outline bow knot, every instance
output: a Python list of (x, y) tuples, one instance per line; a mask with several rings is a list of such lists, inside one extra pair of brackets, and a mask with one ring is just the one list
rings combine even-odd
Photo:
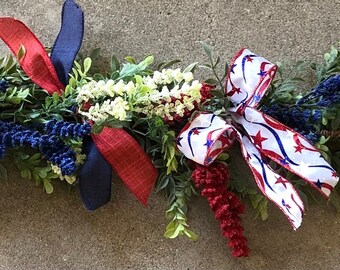
[(242, 153), (253, 174), (255, 180), (259, 188), (265, 196), (276, 204), (284, 213), (295, 229), (299, 227), (302, 220), (304, 208), (302, 201), (291, 183), (286, 179), (275, 172), (265, 161), (269, 158), (300, 177), (322, 193), (325, 197), (329, 196), (331, 191), (339, 180), (334, 169), (323, 159), (318, 150), (301, 135), (288, 127), (257, 110), (256, 108), (267, 90), (277, 71), (277, 66), (271, 63), (262, 57), (256, 55), (246, 49), (242, 49), (235, 57), (228, 73), (225, 92), (235, 106), (228, 110), (233, 123), (228, 123), (220, 117), (210, 113), (201, 113), (180, 132), (178, 140), (178, 149), (188, 158), (202, 165), (209, 165), (224, 151), (232, 145), (235, 140), (239, 141)]

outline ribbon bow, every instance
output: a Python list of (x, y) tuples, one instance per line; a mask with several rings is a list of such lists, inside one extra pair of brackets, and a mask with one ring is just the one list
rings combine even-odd
[(235, 57), (228, 73), (226, 87), (226, 94), (234, 105), (229, 111), (231, 118), (231, 123), (227, 123), (223, 118), (210, 113), (201, 113), (180, 132), (177, 142), (179, 150), (188, 158), (202, 165), (209, 165), (225, 150), (229, 148), (236, 140), (240, 143), (242, 153), (253, 174), (257, 184), (262, 193), (279, 207), (286, 216), (295, 230), (301, 225), (304, 209), (303, 203), (297, 192), (289, 181), (273, 171), (266, 161), (266, 156), (300, 177), (322, 193), (325, 197), (329, 197), (331, 191), (339, 179), (335, 171), (322, 157), (319, 151), (301, 135), (279, 122), (255, 109), (268, 88), (276, 73), (277, 66), (243, 48)]
[[(130, 135), (122, 129), (106, 128), (99, 134), (85, 139), (85, 151), (88, 157), (80, 172), (80, 191), (85, 207), (91, 211), (109, 202), (111, 194), (111, 166), (129, 189), (144, 205), (147, 201), (157, 177), (157, 171), (144, 151)], [(32, 81), (51, 94), (56, 93), (61, 94), (64, 87), (68, 82), (69, 75), (73, 62), (82, 42), (84, 23), (83, 13), (78, 5), (72, 0), (65, 0), (63, 8), (61, 29), (53, 47), (50, 58), (39, 40), (24, 23), (13, 18), (0, 18), (0, 37), (16, 56), (22, 45), (25, 49), (25, 54), (19, 61), (20, 65)]]

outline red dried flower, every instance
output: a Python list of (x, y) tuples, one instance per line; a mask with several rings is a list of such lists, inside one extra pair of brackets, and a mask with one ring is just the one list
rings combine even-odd
[(212, 90), (216, 88), (214, 85), (208, 85), (210, 84), (203, 83), (201, 88), (200, 91), (202, 98), (201, 97), (201, 102), (203, 102), (210, 98), (214, 97), (213, 96), (211, 93), (211, 89)]
[(249, 255), (249, 249), (247, 246), (246, 239), (243, 235), (243, 228), (241, 225), (241, 219), (240, 215), (244, 213), (244, 206), (235, 194), (227, 190), (227, 183), (229, 179), (229, 175), (228, 168), (224, 165), (220, 163), (215, 163), (207, 167), (195, 163), (195, 168), (193, 172), (192, 178), (197, 188), (201, 188), (201, 195), (207, 198), (210, 207), (215, 214), (215, 218), (220, 221), (220, 227), (225, 238), (229, 238), (229, 247), (233, 250), (231, 254), (235, 257), (243, 257)]

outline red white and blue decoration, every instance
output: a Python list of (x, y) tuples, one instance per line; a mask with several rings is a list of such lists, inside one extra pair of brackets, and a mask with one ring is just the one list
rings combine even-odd
[(230, 147), (237, 140), (240, 144), (242, 153), (253, 174), (259, 189), (282, 210), (295, 229), (301, 225), (304, 209), (303, 203), (297, 192), (289, 181), (272, 170), (268, 163), (268, 159), (276, 162), (288, 170), (299, 176), (321, 192), (325, 197), (329, 196), (331, 191), (337, 183), (339, 179), (334, 169), (326, 162), (317, 149), (298, 133), (270, 117), (260, 112), (256, 108), (271, 82), (275, 74), (277, 67), (262, 57), (256, 55), (244, 48), (236, 56), (227, 75), (226, 94), (235, 106), (229, 109), (230, 119), (224, 119), (211, 113), (202, 113), (182, 130), (177, 140), (178, 148), (186, 157), (200, 164), (208, 166), (224, 151)]
[[(227, 165), (218, 158), (237, 141), (240, 145), (242, 154), (252, 172), (257, 185), (264, 196), (251, 189), (249, 198), (259, 198), (267, 205), (266, 197), (279, 207), (295, 230), (301, 225), (304, 213), (304, 206), (294, 183), (287, 171), (302, 179), (328, 199), (339, 179), (336, 172), (323, 157), (327, 157), (329, 138), (324, 137), (322, 131), (340, 131), (340, 121), (331, 122), (339, 116), (340, 96), (340, 57), (334, 48), (326, 66), (331, 67), (329, 74), (324, 70), (317, 86), (311, 91), (297, 102), (282, 104), (270, 95), (263, 101), (269, 87), (278, 90), (279, 80), (272, 81), (279, 67), (246, 49), (240, 50), (231, 63), (225, 85), (215, 73), (218, 80), (208, 80), (203, 83), (194, 79), (193, 71), (197, 64), (192, 64), (183, 70), (168, 68), (178, 62), (161, 63), (154, 71), (150, 67), (155, 59), (151, 54), (139, 63), (129, 55), (122, 64), (113, 54), (110, 73), (96, 74), (90, 69), (95, 56), (74, 62), (82, 43), (84, 31), (84, 15), (80, 7), (72, 0), (64, 0), (61, 28), (50, 54), (30, 29), (21, 21), (7, 17), (0, 18), (0, 37), (15, 56), (0, 58), (0, 158), (10, 155), (20, 172), (21, 177), (43, 185), (46, 193), (52, 193), (54, 179), (65, 180), (71, 185), (78, 183), (81, 198), (87, 210), (94, 210), (109, 202), (112, 190), (111, 178), (113, 170), (141, 203), (146, 205), (152, 190), (163, 191), (169, 202), (167, 217), (170, 221), (163, 236), (171, 239), (184, 234), (193, 240), (198, 237), (189, 227), (186, 215), (187, 203), (198, 190), (207, 200), (212, 211), (219, 222), (223, 237), (228, 238), (233, 257), (248, 256), (249, 250), (240, 220), (245, 208), (237, 194), (247, 197), (234, 186)], [(0, 162), (0, 178), (7, 177), (7, 170)], [(340, 148), (335, 154), (339, 164), (331, 160), (333, 166), (340, 168)], [(291, 123), (277, 117), (280, 112), (287, 118), (294, 119)], [(219, 62), (219, 57), (215, 64), (205, 66), (214, 69)], [(212, 64), (212, 53), (205, 47)], [(265, 108), (267, 99), (272, 107)], [(278, 173), (277, 167), (286, 169)], [(320, 151), (310, 143), (315, 142)], [(231, 106), (225, 103), (227, 97)], [(315, 121), (322, 123), (317, 127)], [(270, 166), (275, 163), (275, 170)]]

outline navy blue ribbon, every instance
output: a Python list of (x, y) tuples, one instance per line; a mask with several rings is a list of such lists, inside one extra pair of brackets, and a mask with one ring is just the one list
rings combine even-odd
[[(84, 28), (84, 14), (78, 5), (72, 0), (66, 0), (63, 6), (61, 30), (60, 31), (52, 49), (51, 58), (57, 72), (59, 80), (65, 85), (68, 85), (69, 74), (73, 65), (74, 60), (79, 50), (82, 43)], [(110, 165), (103, 157), (95, 145), (91, 137), (89, 135), (84, 141), (83, 145), (85, 154), (87, 154), (87, 159), (81, 168), (80, 171), (79, 185), (81, 197), (85, 206), (89, 210), (94, 210), (107, 203), (110, 201), (111, 191), (111, 185), (112, 169)]]
[(83, 143), (84, 147), (84, 151), (87, 156), (85, 163), (81, 167), (79, 175), (79, 185), (81, 197), (85, 206), (89, 210), (95, 210), (100, 207), (104, 205), (110, 201), (111, 193), (111, 187), (112, 171), (111, 167), (104, 158), (99, 151), (90, 136), (85, 138)]
[(72, 0), (66, 0), (63, 6), (62, 17), (62, 22), (60, 31), (56, 39), (53, 47), (51, 53), (51, 59), (54, 66), (57, 72), (59, 80), (66, 86), (68, 83), (69, 78), (69, 74), (73, 65), (74, 60), (81, 46), (83, 38), (84, 28), (84, 15), (82, 11), (78, 5)]

